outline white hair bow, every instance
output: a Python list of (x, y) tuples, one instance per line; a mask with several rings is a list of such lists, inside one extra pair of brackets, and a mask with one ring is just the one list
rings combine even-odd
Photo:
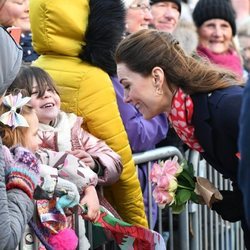
[(13, 95), (11, 94), (3, 97), (3, 105), (10, 108), (10, 111), (8, 111), (4, 113), (0, 116), (0, 122), (1, 122), (6, 125), (7, 125), (12, 128), (21, 127), (29, 127), (29, 125), (24, 117), (17, 112), (17, 110), (22, 108), (23, 106), (29, 102), (31, 98), (29, 97), (25, 97), (23, 98), (21, 93), (16, 94), (18, 95)]

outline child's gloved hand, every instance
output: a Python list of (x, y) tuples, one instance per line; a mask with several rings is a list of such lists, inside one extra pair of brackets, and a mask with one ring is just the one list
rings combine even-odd
[(7, 190), (15, 188), (23, 190), (28, 196), (32, 199), (35, 188), (40, 178), (40, 170), (35, 155), (28, 150), (24, 148), (19, 146), (8, 149), (7, 147), (3, 146), (5, 161), (6, 186)]
[(60, 197), (57, 202), (56, 204), (56, 208), (60, 211), (60, 213), (64, 214), (63, 208), (71, 208), (78, 204), (80, 200), (80, 196), (77, 188), (75, 184), (71, 182), (66, 180), (59, 177), (58, 180), (55, 190), (55, 195), (59, 197)]
[(37, 200), (42, 199), (50, 199), (54, 196), (54, 192), (56, 187), (58, 176), (58, 170), (47, 165), (43, 164), (39, 164), (40, 168), (40, 179), (41, 179), (39, 184), (36, 188), (34, 193), (33, 198)]

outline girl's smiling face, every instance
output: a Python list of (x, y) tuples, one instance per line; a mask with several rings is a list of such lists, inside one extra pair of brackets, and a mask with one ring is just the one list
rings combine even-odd
[(60, 106), (61, 104), (59, 95), (58, 95), (54, 89), (47, 87), (46, 91), (45, 91), (43, 96), (39, 97), (38, 96), (39, 92), (38, 87), (36, 83), (34, 83), (33, 86), (32, 91), (30, 105), (35, 109), (39, 122), (45, 124), (49, 124), (56, 119), (60, 111)]
[(120, 81), (124, 88), (124, 102), (133, 104), (138, 111), (143, 115), (145, 119), (150, 119), (157, 115), (161, 113), (170, 111), (173, 95), (166, 83), (164, 73), (161, 68), (157, 67), (154, 68), (149, 76), (143, 76), (140, 74), (132, 71), (123, 63), (117, 63), (117, 71), (118, 77)]

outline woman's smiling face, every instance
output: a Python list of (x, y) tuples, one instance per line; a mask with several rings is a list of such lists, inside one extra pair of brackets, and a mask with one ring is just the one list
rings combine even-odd
[(20, 27), (23, 32), (29, 32), (30, 30), (29, 9), (29, 0), (6, 0), (4, 4), (0, 5), (0, 20), (1, 24), (7, 27), (8, 26), (13, 26)]
[(228, 51), (232, 43), (233, 34), (232, 33), (232, 29), (229, 23), (229, 22), (226, 21), (222, 19), (210, 19), (202, 24), (198, 31), (200, 43), (203, 47), (207, 48), (213, 52), (219, 54), (224, 53)]
[(153, 72), (148, 76), (143, 76), (140, 74), (132, 71), (123, 63), (117, 63), (117, 71), (118, 77), (120, 81), (124, 88), (124, 102), (133, 104), (139, 111), (143, 115), (145, 119), (150, 119), (157, 115), (161, 113), (170, 111), (173, 94), (169, 89), (165, 81), (158, 84), (161, 80), (159, 76)]

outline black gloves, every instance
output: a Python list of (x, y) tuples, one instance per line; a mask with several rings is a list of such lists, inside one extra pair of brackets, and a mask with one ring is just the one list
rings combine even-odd
[(223, 219), (231, 222), (235, 222), (240, 220), (244, 217), (243, 200), (241, 192), (238, 190), (231, 191), (223, 190), (219, 192), (223, 195), (223, 200), (218, 202), (213, 203), (212, 208), (212, 210), (216, 211), (222, 218)]

